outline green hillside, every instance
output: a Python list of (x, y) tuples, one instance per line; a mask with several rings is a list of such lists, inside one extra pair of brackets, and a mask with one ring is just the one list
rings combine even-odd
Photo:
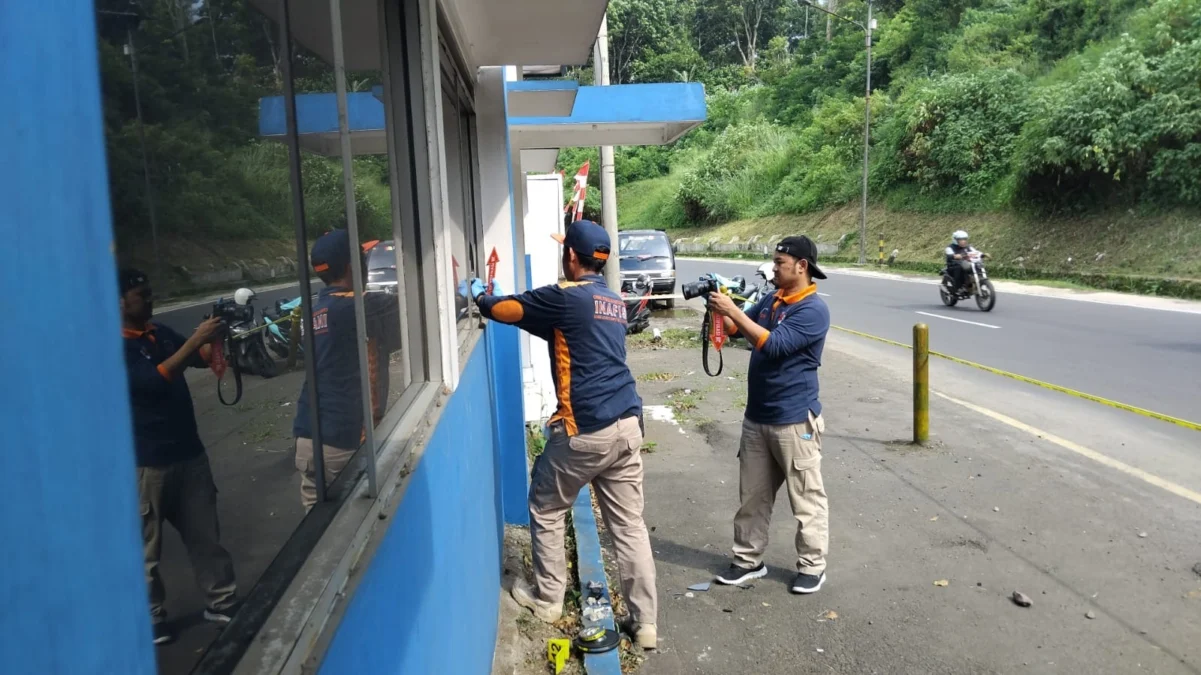
[[(879, 230), (907, 257), (930, 260), (957, 227), (963, 227), (1011, 261), (1041, 266), (1201, 277), (1201, 0), (896, 0), (875, 3), (870, 181), (872, 246)], [(654, 227), (678, 230), (678, 234), (807, 231), (836, 239), (857, 229), (863, 146), (865, 58), (863, 31), (794, 2), (694, 0), (615, 0), (609, 5), (615, 81), (698, 80), (705, 83), (709, 101), (709, 122), (669, 148), (623, 148), (618, 151), (619, 217), (623, 228)], [(868, 9), (861, 0), (823, 0), (822, 6), (862, 22)], [(592, 151), (563, 152), (560, 165), (572, 172)], [(648, 18), (662, 18), (662, 29), (647, 29)]]

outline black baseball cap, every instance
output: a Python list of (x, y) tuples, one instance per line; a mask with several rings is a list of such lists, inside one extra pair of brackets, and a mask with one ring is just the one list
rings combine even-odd
[(351, 250), (349, 236), (347, 230), (339, 229), (327, 233), (318, 238), (314, 243), (311, 250), (311, 263), (314, 271), (320, 273), (329, 271), (337, 277), (341, 277), (351, 259)]
[(800, 260), (807, 260), (810, 274), (814, 279), (826, 279), (827, 277), (817, 265), (817, 246), (805, 235), (787, 237), (780, 241), (774, 249), (778, 252), (784, 253)]
[(119, 271), (118, 278), (120, 295), (123, 296), (130, 291), (149, 282), (148, 276), (140, 270), (133, 268), (124, 268)]
[(586, 220), (580, 220), (569, 225), (565, 234), (551, 234), (552, 238), (564, 245), (574, 250), (580, 255), (587, 256), (603, 261), (608, 259), (611, 251), (611, 243), (608, 233), (599, 225), (592, 221)]

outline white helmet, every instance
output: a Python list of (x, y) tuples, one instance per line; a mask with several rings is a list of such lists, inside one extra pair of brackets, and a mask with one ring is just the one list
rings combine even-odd
[(247, 305), (256, 298), (254, 291), (248, 288), (239, 288), (234, 295), (234, 300), (237, 305), (241, 306), (245, 306)]
[(764, 278), (768, 282), (774, 282), (774, 263), (768, 262), (760, 265), (757, 270), (757, 274)]
[(958, 230), (954, 232), (952, 237), (953, 241), (958, 241), (962, 239), (968, 239), (969, 237), (968, 233), (963, 230)]

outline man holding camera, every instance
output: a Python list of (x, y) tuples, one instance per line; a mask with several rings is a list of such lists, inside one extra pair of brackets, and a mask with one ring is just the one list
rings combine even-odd
[[(378, 424), (385, 410), (388, 391), (388, 366), (390, 354), (399, 348), (399, 305), (396, 296), (380, 292), (364, 294), (368, 350), (368, 376), (370, 380), (372, 420), (363, 420), (363, 414), (353, 284), (352, 261), (363, 266), (366, 278), (365, 256), (353, 246), (346, 230), (337, 229), (323, 235), (313, 244), (310, 263), (324, 284), (312, 309), (314, 368), (317, 380), (318, 408), (323, 451), (325, 485), (330, 485), (345, 468), (364, 440), (366, 423)], [(317, 502), (314, 450), (310, 417), (309, 392), (306, 379), (299, 397), (293, 428), (295, 439), (295, 464), (301, 476), (301, 501), (307, 511)]]
[(564, 236), (554, 236), (563, 245), (562, 268), (567, 281), (513, 296), (486, 295), (483, 283), (476, 278), (471, 284), (471, 293), (484, 317), (517, 326), (549, 342), (558, 406), (548, 425), (549, 431), (546, 447), (534, 465), (529, 495), (535, 582), (532, 587), (521, 578), (511, 591), (515, 600), (544, 622), (554, 622), (561, 617), (568, 576), (564, 542), (566, 516), (582, 487), (591, 482), (606, 525), (614, 539), (622, 590), (630, 608), (631, 622), (625, 628), (643, 650), (657, 647), (655, 567), (643, 512), (641, 401), (625, 358), (626, 305), (619, 295), (607, 287), (601, 273), (611, 252), (609, 235), (592, 221), (577, 221), (568, 227)]
[(740, 507), (734, 518), (734, 562), (716, 581), (735, 586), (768, 574), (762, 558), (766, 549), (771, 512), (779, 488), (786, 483), (791, 507), (798, 526), (795, 542), (798, 558), (798, 573), (790, 586), (793, 593), (806, 594), (817, 592), (824, 583), (828, 540), (828, 505), (821, 474), (821, 437), (824, 427), (818, 395), (818, 369), (830, 321), (828, 307), (818, 295), (814, 280), (827, 278), (818, 267), (816, 246), (808, 237), (787, 237), (775, 247), (774, 270), (778, 291), (743, 313), (729, 296), (718, 292), (709, 296), (709, 308), (723, 316), (728, 332), (743, 335), (754, 348), (748, 370), (748, 395), (740, 445)]
[(134, 435), (145, 566), (155, 644), (164, 644), (174, 639), (164, 610), (165, 591), (159, 570), (164, 519), (177, 529), (186, 547), (198, 585), (206, 593), (208, 605), (203, 614), (206, 620), (222, 624), (230, 623), (236, 610), (236, 585), (231, 555), (221, 546), (216, 505), (217, 492), (207, 455), (200, 439), (191, 396), (183, 372), (187, 367), (205, 368), (211, 354), (212, 340), (224, 330), (220, 318), (206, 319), (188, 339), (164, 325), (152, 324), (153, 296), (147, 275), (133, 269), (124, 269), (119, 274), (120, 305)]

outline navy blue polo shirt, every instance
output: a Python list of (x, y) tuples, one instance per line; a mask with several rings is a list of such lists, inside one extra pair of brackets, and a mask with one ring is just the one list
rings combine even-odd
[[(321, 289), (313, 306), (314, 347), (321, 434), (323, 444), (344, 449), (358, 449), (365, 435), (353, 291), (342, 287), (328, 286)], [(396, 296), (384, 293), (368, 293), (364, 297), (368, 345), (368, 369), (374, 424), (382, 418), (387, 401), (389, 354), (399, 348), (399, 306)], [(299, 397), (293, 428), (293, 436), (312, 439), (308, 383), (307, 377)]]
[(748, 373), (748, 393), (745, 417), (752, 422), (774, 425), (794, 424), (806, 421), (810, 411), (816, 416), (821, 414), (817, 371), (820, 366), (824, 343), (830, 324), (829, 308), (817, 293), (817, 286), (813, 283), (807, 288), (788, 297), (779, 292), (763, 299), (746, 314), (759, 325), (769, 331), (752, 352)]
[[(163, 467), (193, 458), (203, 453), (205, 449), (199, 436), (190, 390), (182, 373), (171, 373), (160, 364), (173, 356), (187, 339), (166, 325), (148, 324), (146, 331), (122, 330), (132, 415), (137, 467)], [(186, 364), (191, 367), (206, 368), (207, 364), (198, 351)]]
[(569, 436), (602, 430), (623, 418), (640, 416), (642, 405), (633, 377), (626, 363), (626, 305), (620, 296), (608, 288), (600, 275), (588, 275), (575, 282), (565, 282), (532, 290), (516, 296), (479, 296), (479, 306), (482, 316), (504, 323), (515, 325), (548, 342), (558, 405), (550, 423), (562, 421)]

